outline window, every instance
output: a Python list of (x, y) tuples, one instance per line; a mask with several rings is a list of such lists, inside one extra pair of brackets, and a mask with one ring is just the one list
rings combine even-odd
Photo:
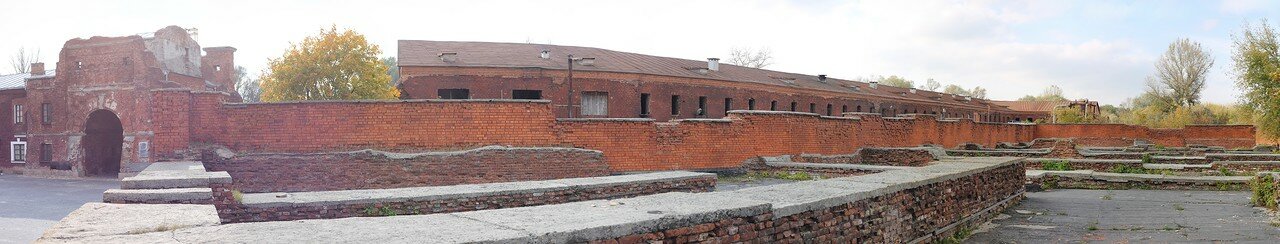
[(83, 63), (84, 62), (78, 61), (75, 62), (76, 68), (78, 70), (83, 69)]
[(862, 112), (862, 108), (861, 105), (857, 105), (856, 108), (856, 112)]
[(13, 108), (13, 119), (15, 124), (19, 124), (24, 122), (23, 114), (23, 106), (20, 104), (15, 104)]
[(467, 89), (438, 89), (438, 97), (441, 99), (470, 99), (469, 90)]
[(698, 101), (698, 110), (696, 115), (701, 116), (706, 114), (706, 109), (707, 97), (703, 96), (699, 96)]
[(40, 162), (51, 162), (53, 158), (52, 145), (49, 143), (43, 143), (40, 147)]
[(848, 112), (847, 110), (848, 106), (846, 105), (842, 105), (841, 114), (842, 116), (843, 114)]
[(649, 105), (650, 101), (650, 94), (646, 93), (641, 93), (640, 98), (640, 117), (647, 117), (650, 113), (650, 109)]
[(679, 115), (679, 96), (677, 95), (672, 95), (671, 98), (671, 115)]
[(777, 101), (775, 100), (776, 101), (771, 101), (770, 108), (771, 111), (776, 111), (777, 109)]
[(816, 113), (816, 103), (810, 103), (809, 106), (809, 112), (814, 113)]
[(41, 105), (42, 123), (45, 124), (51, 124), (52, 122), (52, 107), (50, 103), (42, 103)]
[(26, 142), (21, 140), (25, 139), (22, 137), (16, 137), (17, 141), (11, 141), (11, 163), (25, 163), (26, 159)]
[(794, 101), (790, 103), (790, 111), (794, 112), (797, 111), (797, 102), (794, 102)]
[(728, 111), (732, 110), (732, 98), (725, 98), (724, 103), (724, 109), (726, 116), (728, 112)]
[(215, 65), (215, 71), (221, 71), (221, 69), (220, 65)]
[(748, 100), (748, 110), (755, 110), (755, 99), (752, 98)]
[(608, 108), (607, 110), (608, 92), (603, 92), (594, 91), (590, 92), (583, 92), (581, 100), (582, 107), (581, 108), (581, 114), (588, 116), (603, 116), (607, 115)]
[(533, 100), (537, 100), (542, 99), (542, 90), (512, 90), (512, 98), (514, 99)]
[(826, 109), (826, 114), (827, 116), (831, 116), (833, 112), (833, 105), (831, 104), (827, 104)]

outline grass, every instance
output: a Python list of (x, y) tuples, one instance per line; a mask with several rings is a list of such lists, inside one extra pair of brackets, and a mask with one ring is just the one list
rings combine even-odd
[(1180, 211), (1184, 211), (1186, 209), (1179, 203), (1174, 203), (1172, 206), (1174, 210)]
[(1103, 200), (1112, 200), (1114, 195), (1114, 193), (1113, 192), (1109, 192), (1100, 198)]
[(1117, 164), (1113, 165), (1109, 171), (1113, 173), (1134, 174), (1150, 174), (1154, 172), (1141, 167), (1134, 167), (1124, 164)]
[(1086, 226), (1086, 230), (1091, 231), (1095, 231), (1099, 229), (1097, 221), (1094, 221), (1092, 222)]
[(1073, 170), (1069, 162), (1064, 160), (1060, 161), (1051, 161), (1047, 160), (1041, 162), (1043, 170), (1052, 171), (1068, 171)]
[(1221, 167), (1220, 169), (1219, 167), (1219, 173), (1223, 176), (1234, 176), (1234, 172), (1233, 172), (1225, 167)]
[(373, 205), (368, 205), (370, 206), (365, 207), (363, 211), (366, 216), (379, 217), (395, 216), (398, 214), (394, 210), (389, 207), (384, 206), (382, 207), (377, 207)]
[(972, 229), (966, 228), (958, 228), (956, 232), (952, 236), (945, 238), (941, 239), (938, 243), (949, 244), (956, 244), (963, 243), (963, 241), (972, 235)]
[(238, 203), (242, 203), (243, 201), (243, 192), (242, 192), (238, 190), (232, 190), (231, 193), (234, 200)]
[(760, 179), (777, 179), (801, 181), (822, 179), (821, 175), (812, 174), (805, 172), (795, 172), (773, 171), (754, 171), (743, 175), (737, 176), (722, 176), (717, 180), (731, 182), (741, 182), (752, 181)]
[(1277, 184), (1271, 174), (1263, 174), (1263, 175), (1256, 177), (1248, 183), (1252, 191), (1251, 203), (1256, 206), (1264, 207), (1270, 209), (1276, 209), (1276, 196)]

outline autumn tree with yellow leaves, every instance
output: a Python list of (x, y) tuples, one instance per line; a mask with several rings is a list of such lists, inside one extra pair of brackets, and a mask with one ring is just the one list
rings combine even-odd
[(378, 46), (367, 42), (365, 36), (349, 29), (339, 31), (335, 26), (326, 30), (322, 28), (318, 35), (306, 37), (301, 43), (294, 43), (283, 56), (269, 61), (269, 69), (260, 76), (263, 102), (272, 102), (306, 100), (394, 99), (399, 96), (399, 90), (392, 86), (391, 76), (387, 74), (389, 68), (379, 57), (381, 51)]

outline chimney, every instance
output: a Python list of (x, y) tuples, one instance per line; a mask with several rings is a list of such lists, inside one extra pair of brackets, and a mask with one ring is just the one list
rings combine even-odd
[(439, 54), (438, 57), (440, 57), (443, 62), (450, 63), (455, 62), (457, 59), (457, 53), (455, 52), (445, 52)]
[(913, 94), (916, 94), (917, 93), (917, 89), (915, 88), (910, 88), (910, 92)]
[(580, 59), (579, 60), (579, 64), (585, 66), (594, 66), (594, 64), (595, 58), (582, 58)]
[(719, 58), (708, 58), (707, 60), (708, 70), (713, 71), (718, 71), (719, 69)]
[(550, 59), (550, 54), (552, 53), (548, 50), (543, 50), (542, 52), (541, 50), (540, 57), (543, 59)]
[(42, 76), (46, 74), (44, 67), (44, 63), (36, 62), (38, 63), (31, 63), (30, 66), (30, 74), (33, 76)]
[(874, 89), (877, 88), (878, 84), (878, 81), (870, 81), (869, 83), (869, 87)]
[(827, 78), (827, 75), (823, 74), (819, 74), (821, 75), (818, 75), (818, 80), (822, 82), (825, 82)]

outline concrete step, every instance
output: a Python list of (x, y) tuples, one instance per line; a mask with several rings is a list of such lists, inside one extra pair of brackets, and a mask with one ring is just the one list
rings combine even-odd
[(228, 173), (223, 171), (215, 172), (209, 172), (189, 170), (184, 170), (176, 171), (145, 171), (133, 177), (129, 177), (121, 180), (121, 189), (156, 189), (189, 188), (208, 187), (210, 183), (231, 183), (231, 178)]
[(125, 203), (132, 204), (136, 203), (149, 204), (212, 204), (212, 192), (211, 188), (172, 188), (170, 189), (110, 189), (104, 192), (103, 197), (103, 202), (112, 203)]

